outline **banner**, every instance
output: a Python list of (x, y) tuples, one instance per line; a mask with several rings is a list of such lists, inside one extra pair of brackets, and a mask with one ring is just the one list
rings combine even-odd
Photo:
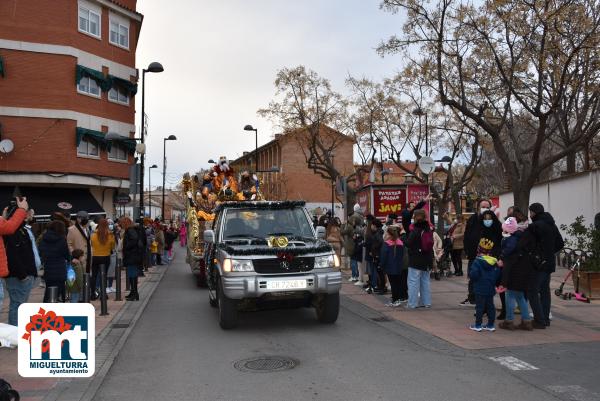
[(405, 204), (406, 196), (406, 191), (403, 189), (374, 189), (374, 216), (380, 218), (384, 218), (393, 213), (399, 215)]
[(359, 191), (356, 196), (356, 200), (365, 214), (368, 214), (370, 211), (370, 189), (366, 189)]
[[(423, 184), (417, 184), (415, 185), (408, 185), (407, 192), (407, 203), (413, 202), (418, 203), (430, 194), (429, 189), (427, 185)], [(422, 208), (428, 212), (431, 210), (429, 201), (427, 204)], [(429, 216), (429, 212), (427, 215)]]

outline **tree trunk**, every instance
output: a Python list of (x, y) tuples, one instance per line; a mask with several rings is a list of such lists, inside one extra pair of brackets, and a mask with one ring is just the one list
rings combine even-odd
[(522, 213), (528, 214), (528, 211), (530, 199), (530, 195), (531, 187), (529, 187), (525, 184), (520, 184), (517, 186), (513, 186), (514, 203), (513, 205), (518, 207), (524, 212)]
[(447, 211), (446, 208), (447, 200), (443, 199), (443, 197), (439, 197), (437, 200), (437, 206), (438, 216), (437, 220), (436, 229), (437, 233), (443, 238), (444, 232), (444, 226), (445, 228), (443, 216), (446, 211)]
[(452, 199), (454, 206), (455, 209), (455, 213), (458, 217), (458, 215), (462, 214), (462, 205), (459, 193), (458, 192), (454, 192), (452, 195)]
[(573, 152), (567, 155), (567, 173), (570, 174), (574, 174), (576, 171), (576, 152)]

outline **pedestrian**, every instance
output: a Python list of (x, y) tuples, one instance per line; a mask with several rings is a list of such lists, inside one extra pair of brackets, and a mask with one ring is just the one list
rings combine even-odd
[(387, 276), (391, 287), (391, 292), (392, 294), (391, 301), (386, 305), (392, 307), (397, 307), (402, 304), (401, 291), (401, 274), (403, 267), (404, 244), (400, 238), (401, 227), (394, 225), (388, 225), (386, 240), (381, 248), (379, 261), (381, 268)]
[(409, 234), (411, 224), (413, 224), (413, 220), (414, 212), (423, 208), (427, 203), (430, 199), (430, 195), (429, 195), (416, 204), (414, 201), (409, 202), (406, 208), (401, 211), (402, 221), (402, 225), (405, 232)]
[[(503, 322), (499, 324), (499, 328), (510, 330), (520, 329), (527, 330), (533, 330), (532, 322), (529, 314), (528, 305), (525, 297), (525, 293), (532, 278), (533, 272), (529, 258), (523, 256), (523, 250), (527, 245), (522, 241), (523, 231), (519, 229), (519, 225), (516, 217), (508, 217), (502, 226), (503, 230), (502, 250), (498, 264), (502, 269), (502, 288), (506, 288), (506, 318)], [(519, 306), (521, 317), (521, 323), (518, 327), (514, 323), (514, 315), (515, 303)]]
[(451, 258), (454, 270), (454, 276), (463, 276), (463, 265), (462, 258), (464, 246), (464, 239), (465, 227), (464, 218), (462, 214), (458, 214), (456, 217), (456, 223), (450, 229), (449, 235), (451, 239), (452, 243)]
[(7, 210), (3, 220), (8, 220), (10, 226), (14, 225), (13, 216), (18, 215), (15, 218), (20, 224), (16, 230), (10, 235), (3, 235), (8, 269), (8, 275), (5, 280), (6, 289), (10, 298), (8, 323), (15, 326), (18, 326), (18, 309), (21, 304), (27, 302), (34, 282), (37, 274), (36, 262), (33, 249), (33, 243), (25, 227), (25, 219), (27, 214), (28, 206), (27, 202), (24, 198), (20, 199), (18, 197), (16, 206), (11, 210)]
[(67, 286), (71, 303), (78, 303), (81, 298), (81, 293), (83, 286), (83, 277), (85, 266), (86, 261), (84, 252), (80, 249), (75, 249), (72, 253), (71, 267), (72, 267), (75, 273), (75, 280)]
[(425, 210), (419, 209), (414, 211), (414, 223), (411, 228), (406, 244), (409, 256), (408, 267), (408, 308), (413, 309), (419, 307), (431, 308), (430, 276), (428, 272), (432, 269), (433, 261), (433, 234), (430, 223), (426, 218)]
[(186, 225), (184, 221), (182, 221), (180, 225), (179, 231), (180, 245), (181, 247), (185, 247), (187, 243), (187, 229)]
[(165, 257), (166, 257), (169, 265), (173, 258), (173, 245), (177, 238), (178, 237), (176, 229), (172, 226), (165, 231), (165, 247), (166, 253)]
[(373, 257), (371, 253), (371, 249), (373, 245), (373, 234), (376, 229), (373, 223), (375, 219), (371, 214), (366, 216), (367, 223), (365, 227), (364, 241), (363, 245), (364, 249), (364, 258), (366, 269), (366, 273), (368, 276), (367, 283), (363, 287), (368, 293), (372, 293), (373, 289), (376, 287), (376, 281), (375, 268), (373, 264)]
[(128, 217), (123, 217), (120, 222), (123, 232), (123, 263), (127, 270), (127, 275), (130, 285), (130, 292), (125, 298), (130, 301), (139, 301), (138, 282), (138, 276), (142, 266), (144, 255), (144, 250), (146, 246), (146, 238), (143, 226), (139, 227), (135, 225)]
[(89, 214), (85, 211), (79, 211), (76, 216), (76, 220), (74, 224), (68, 228), (67, 241), (71, 254), (74, 249), (81, 249), (84, 253), (86, 262), (85, 265), (85, 272), (89, 274), (91, 272), (93, 251), (91, 243), (89, 225)]
[(49, 287), (58, 287), (58, 295), (60, 302), (65, 302), (66, 296), (65, 282), (67, 277), (67, 265), (71, 259), (71, 254), (69, 251), (66, 238), (66, 228), (64, 224), (61, 220), (56, 220), (49, 223), (45, 232), (42, 237), (39, 248), (40, 254), (44, 267), (44, 277), (46, 285), (46, 290), (44, 295), (43, 302), (51, 302)]
[(434, 261), (432, 270), (434, 279), (437, 281), (441, 280), (440, 274), (441, 266), (441, 262), (444, 255), (444, 251), (443, 240), (435, 230), (433, 226), (431, 229), (433, 234), (434, 246), (433, 250), (434, 254)]
[(326, 229), (326, 240), (332, 247), (339, 260), (341, 260), (342, 238), (339, 221), (339, 219), (335, 218), (330, 220)]
[(564, 241), (559, 231), (551, 214), (545, 211), (543, 206), (539, 203), (534, 203), (529, 206), (530, 217), (532, 222), (528, 227), (528, 234), (531, 234), (535, 240), (535, 244), (529, 253), (535, 272), (527, 292), (531, 308), (534, 316), (533, 327), (537, 329), (543, 329), (550, 326), (550, 311), (551, 303), (550, 284), (551, 274), (555, 271), (556, 267), (555, 254), (561, 250), (564, 246)]
[(348, 221), (343, 224), (340, 231), (342, 238), (342, 242), (344, 253), (344, 264), (345, 268), (351, 267), (351, 276), (348, 281), (354, 282), (357, 277), (358, 273), (358, 264), (353, 264), (352, 258), (354, 251), (354, 228)]
[(155, 230), (155, 239), (157, 243), (157, 265), (163, 265), (163, 256), (165, 253), (165, 233), (162, 226), (158, 223)]
[[(477, 256), (478, 245), (482, 239), (487, 239), (495, 245), (490, 254), (497, 258), (500, 254), (501, 247), (502, 231), (501, 224), (494, 212), (490, 209), (492, 205), (490, 201), (485, 199), (479, 201), (478, 208), (478, 212), (472, 215), (468, 220), (465, 227), (464, 240), (464, 248), (468, 261), (467, 274), (470, 267)], [(475, 296), (473, 288), (473, 283), (469, 279), (468, 290), (468, 295), (466, 299), (459, 304), (462, 306), (475, 306)]]
[[(482, 238), (479, 245), (476, 258), (473, 262), (468, 272), (470, 280), (472, 280), (475, 297), (476, 310), (475, 317), (475, 324), (469, 325), (471, 330), (479, 332), (483, 330), (495, 332), (495, 320), (496, 312), (494, 302), (494, 298), (496, 291), (496, 284), (501, 275), (500, 270), (497, 265), (497, 259), (492, 254), (492, 250), (497, 245), (487, 238)], [(482, 325), (484, 310), (487, 314), (488, 320), (487, 325)]]
[(354, 229), (353, 240), (354, 238), (354, 251), (351, 258), (351, 264), (352, 260), (356, 261), (356, 273), (355, 271), (356, 276), (355, 285), (360, 286), (364, 285), (365, 266), (363, 260), (364, 258), (363, 253), (365, 226), (365, 217), (359, 204), (358, 203), (353, 206), (353, 214), (349, 217), (348, 222)]
[(21, 226), (27, 215), (28, 204), (24, 197), (21, 201), (18, 197), (16, 200), (17, 210), (12, 213), (12, 217), (8, 218), (9, 207), (5, 208), (0, 218), (0, 310), (3, 304), (4, 294), (4, 286), (3, 279), (9, 275), (8, 265), (5, 245), (3, 237), (11, 235)]
[(106, 293), (109, 293), (107, 283), (101, 283), (102, 277), (103, 275), (106, 279), (111, 260), (111, 254), (114, 252), (116, 243), (115, 241), (114, 234), (110, 231), (107, 219), (101, 218), (98, 223), (96, 230), (91, 236), (92, 251), (93, 255), (92, 264), (92, 281), (95, 291), (92, 296), (92, 300), (97, 299), (104, 284)]
[(384, 240), (383, 238), (384, 232), (382, 228), (383, 224), (380, 220), (374, 219), (372, 222), (372, 238), (370, 250), (369, 250), (372, 257), (372, 272), (369, 274), (373, 274), (374, 280), (371, 280), (372, 287), (372, 291), (379, 294), (385, 294), (387, 290), (386, 283), (385, 274), (380, 264), (380, 255)]

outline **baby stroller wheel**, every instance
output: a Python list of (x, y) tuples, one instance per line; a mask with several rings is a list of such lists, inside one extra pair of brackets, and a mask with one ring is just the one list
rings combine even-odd
[(556, 289), (555, 291), (555, 295), (560, 297), (562, 295), (562, 291), (560, 289)]

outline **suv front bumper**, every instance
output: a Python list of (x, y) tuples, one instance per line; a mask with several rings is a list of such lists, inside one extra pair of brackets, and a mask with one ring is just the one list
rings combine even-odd
[[(257, 298), (263, 295), (272, 293), (307, 292), (315, 294), (332, 294), (337, 293), (341, 290), (342, 276), (340, 271), (327, 270), (318, 272), (312, 271), (307, 273), (290, 275), (278, 275), (268, 276), (264, 275), (242, 276), (221, 276), (224, 294), (227, 298), (234, 299)], [(306, 280), (307, 284), (306, 288), (279, 290), (281, 289), (267, 289), (268, 282), (290, 280), (300, 280)]]

